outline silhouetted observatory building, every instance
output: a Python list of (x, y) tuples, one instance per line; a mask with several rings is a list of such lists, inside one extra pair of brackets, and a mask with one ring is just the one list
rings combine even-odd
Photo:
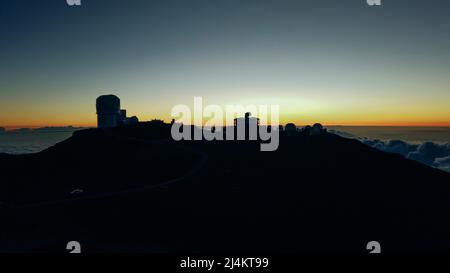
[(134, 116), (130, 118), (126, 117), (126, 110), (120, 108), (120, 100), (117, 96), (113, 95), (104, 95), (97, 98), (96, 102), (97, 116), (98, 128), (110, 128), (128, 124), (133, 124), (139, 122), (138, 118)]
[[(234, 127), (239, 127), (239, 123), (240, 124), (242, 124), (240, 126), (244, 126), (245, 130), (245, 140), (255, 140), (258, 136), (258, 127), (260, 126), (260, 122), (259, 118), (251, 117), (251, 113), (247, 112), (246, 114), (245, 112), (245, 117), (237, 118), (234, 119)], [(252, 137), (250, 131), (252, 127), (257, 130), (253, 136)], [(237, 130), (235, 130), (235, 133), (237, 137)]]

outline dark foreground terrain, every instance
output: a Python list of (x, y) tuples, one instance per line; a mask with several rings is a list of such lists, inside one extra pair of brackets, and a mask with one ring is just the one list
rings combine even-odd
[[(170, 140), (170, 125), (154, 124), (142, 124), (134, 127), (105, 130), (88, 130), (76, 132), (72, 138), (38, 154), (18, 156), (0, 155), (0, 213), (2, 217), (0, 228), (0, 252), (66, 252), (66, 242), (77, 240), (82, 244), (84, 252), (278, 252), (367, 252), (365, 248), (368, 241), (379, 241), (384, 252), (433, 252), (450, 251), (450, 174), (420, 164), (397, 155), (381, 152), (358, 142), (333, 135), (309, 136), (302, 134), (281, 137), (279, 150), (275, 152), (259, 152), (259, 142), (174, 142)], [(83, 193), (71, 194), (74, 189), (82, 189)]]

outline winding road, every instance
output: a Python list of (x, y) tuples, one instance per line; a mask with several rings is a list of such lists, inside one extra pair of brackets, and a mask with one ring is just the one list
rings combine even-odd
[[(205, 153), (198, 150), (180, 145), (176, 145), (176, 147), (187, 151), (200, 156), (200, 159), (196, 162), (195, 166), (182, 176), (160, 183), (151, 185), (127, 189), (126, 190), (106, 192), (80, 196), (56, 200), (33, 203), (29, 204), (19, 205), (9, 205), (7, 208), (15, 209), (32, 208), (61, 204), (69, 203), (77, 201), (94, 200), (98, 199), (115, 197), (120, 196), (147, 191), (157, 188), (165, 187), (189, 178), (193, 176), (199, 172), (205, 165), (208, 160), (208, 155)], [(148, 140), (132, 138), (122, 138), (130, 141), (138, 141), (142, 143), (149, 144), (158, 144), (175, 145), (170, 142), (166, 140)]]

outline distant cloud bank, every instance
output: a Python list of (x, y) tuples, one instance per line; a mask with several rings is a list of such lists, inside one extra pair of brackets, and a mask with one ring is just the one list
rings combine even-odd
[(348, 133), (335, 130), (331, 130), (330, 132), (340, 135), (344, 137), (357, 139), (365, 144), (383, 151), (402, 155), (405, 157), (442, 170), (450, 173), (450, 143), (443, 143), (425, 142), (418, 144), (413, 144), (400, 140), (385, 140), (362, 138)]

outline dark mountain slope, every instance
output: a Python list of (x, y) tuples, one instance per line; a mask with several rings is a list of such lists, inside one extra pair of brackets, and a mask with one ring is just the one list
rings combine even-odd
[[(1, 195), (6, 204), (2, 211), (6, 224), (1, 227), (0, 249), (6, 251), (64, 251), (66, 241), (77, 240), (83, 243), (85, 251), (141, 251), (158, 252), (229, 251), (324, 252), (365, 252), (366, 243), (373, 240), (381, 242), (384, 252), (403, 252), (450, 251), (450, 174), (405, 159), (397, 155), (381, 152), (353, 140), (346, 139), (330, 134), (312, 137), (300, 134), (293, 136), (281, 136), (280, 147), (276, 152), (260, 152), (258, 142), (238, 142), (170, 141), (170, 125), (147, 124), (134, 127), (106, 131), (92, 130), (79, 132), (70, 139), (36, 155), (0, 157), (0, 168), (3, 178)], [(39, 205), (33, 197), (37, 194), (51, 200), (75, 185), (83, 185), (93, 197), (87, 200), (66, 201), (55, 204)], [(140, 187), (150, 183), (157, 184), (174, 178), (183, 177), (175, 183), (149, 190), (120, 194), (106, 198), (95, 198), (97, 193)], [(27, 207), (16, 206), (35, 202), (35, 206)], [(52, 194), (41, 193), (42, 189)]]

